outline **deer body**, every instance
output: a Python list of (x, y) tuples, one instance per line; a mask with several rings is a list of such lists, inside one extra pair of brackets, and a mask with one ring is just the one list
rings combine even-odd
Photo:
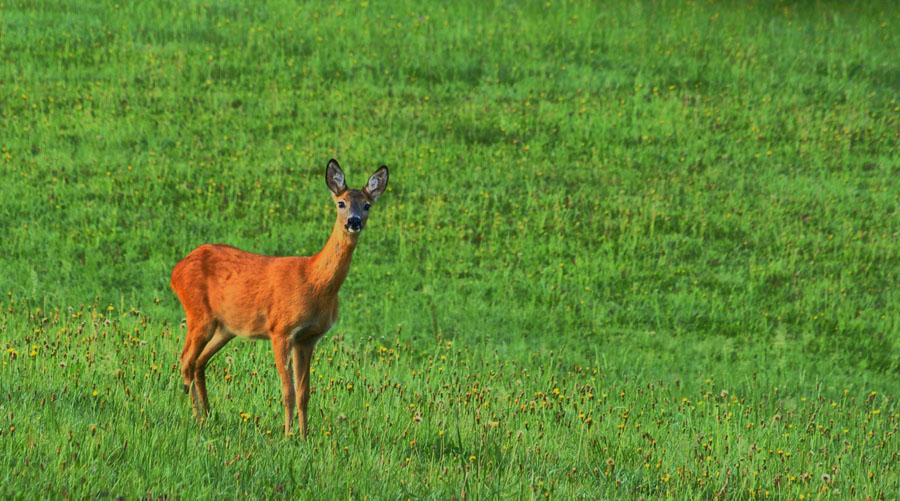
[[(235, 337), (271, 340), (277, 368), (281, 379), (285, 410), (285, 432), (290, 434), (295, 399), (299, 416), (301, 437), (306, 435), (310, 361), (315, 344), (334, 324), (338, 315), (338, 292), (349, 271), (351, 259), (367, 217), (370, 204), (383, 192), (387, 182), (387, 170), (384, 166), (375, 173), (363, 190), (347, 190), (338, 162), (331, 160), (326, 170), (326, 182), (338, 207), (338, 216), (327, 242), (319, 253), (310, 257), (276, 257), (253, 254), (224, 244), (202, 245), (177, 264), (173, 270), (171, 284), (184, 308), (188, 332), (181, 358), (181, 367), (186, 390), (190, 391), (199, 418), (209, 412), (204, 368), (212, 356)], [(293, 354), (293, 380), (290, 373), (291, 354)]]

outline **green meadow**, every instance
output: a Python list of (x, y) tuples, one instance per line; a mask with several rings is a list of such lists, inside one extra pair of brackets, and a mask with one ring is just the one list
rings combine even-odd
[[(376, 2), (91, 1), (10, 0), (0, 6), (0, 498), (261, 498), (460, 499), (465, 498), (892, 499), (900, 490), (900, 11), (893, 2), (685, 1)], [(268, 255), (310, 255), (322, 248), (336, 215), (323, 174), (329, 157), (339, 159), (351, 187), (359, 188), (380, 164), (390, 167), (389, 190), (374, 204), (341, 294), (340, 319), (314, 352), (309, 438), (284, 437), (281, 391), (269, 343), (235, 340), (213, 358), (206, 372), (213, 414), (200, 426), (194, 419), (177, 364), (186, 332), (183, 311), (168, 283), (173, 265), (199, 244), (221, 242)]]

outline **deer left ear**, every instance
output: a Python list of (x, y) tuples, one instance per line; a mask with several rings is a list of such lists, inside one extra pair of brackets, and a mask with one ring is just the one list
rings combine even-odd
[(326, 185), (334, 195), (339, 195), (345, 191), (346, 191), (347, 187), (344, 174), (337, 161), (331, 158), (326, 167)]
[(365, 192), (375, 200), (383, 193), (387, 186), (389, 175), (387, 166), (381, 166), (369, 179), (363, 190)]

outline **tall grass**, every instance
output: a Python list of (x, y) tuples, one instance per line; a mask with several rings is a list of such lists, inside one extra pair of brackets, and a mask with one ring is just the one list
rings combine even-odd
[[(900, 490), (896, 473), (898, 338), (898, 193), (898, 10), (890, 3), (547, 2), (423, 4), (419, 2), (243, 3), (233, 2), (76, 3), (31, 1), (0, 5), (0, 226), (0, 291), (7, 296), (0, 322), (0, 480), (5, 497), (208, 495), (394, 497), (580, 496), (777, 497), (889, 495)], [(341, 295), (341, 319), (316, 352), (310, 441), (279, 437), (280, 395), (267, 344), (233, 343), (212, 361), (209, 384), (214, 415), (202, 429), (193, 423), (177, 372), (183, 315), (167, 284), (172, 265), (201, 242), (224, 242), (267, 255), (312, 254), (324, 243), (334, 215), (322, 177), (327, 158), (338, 158), (356, 187), (382, 162), (392, 169), (389, 190), (376, 204)]]

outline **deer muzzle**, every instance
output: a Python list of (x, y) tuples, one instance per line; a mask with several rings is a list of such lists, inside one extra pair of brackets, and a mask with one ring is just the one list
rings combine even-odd
[(354, 233), (361, 231), (361, 218), (357, 217), (349, 217), (345, 226), (345, 227), (349, 232)]

